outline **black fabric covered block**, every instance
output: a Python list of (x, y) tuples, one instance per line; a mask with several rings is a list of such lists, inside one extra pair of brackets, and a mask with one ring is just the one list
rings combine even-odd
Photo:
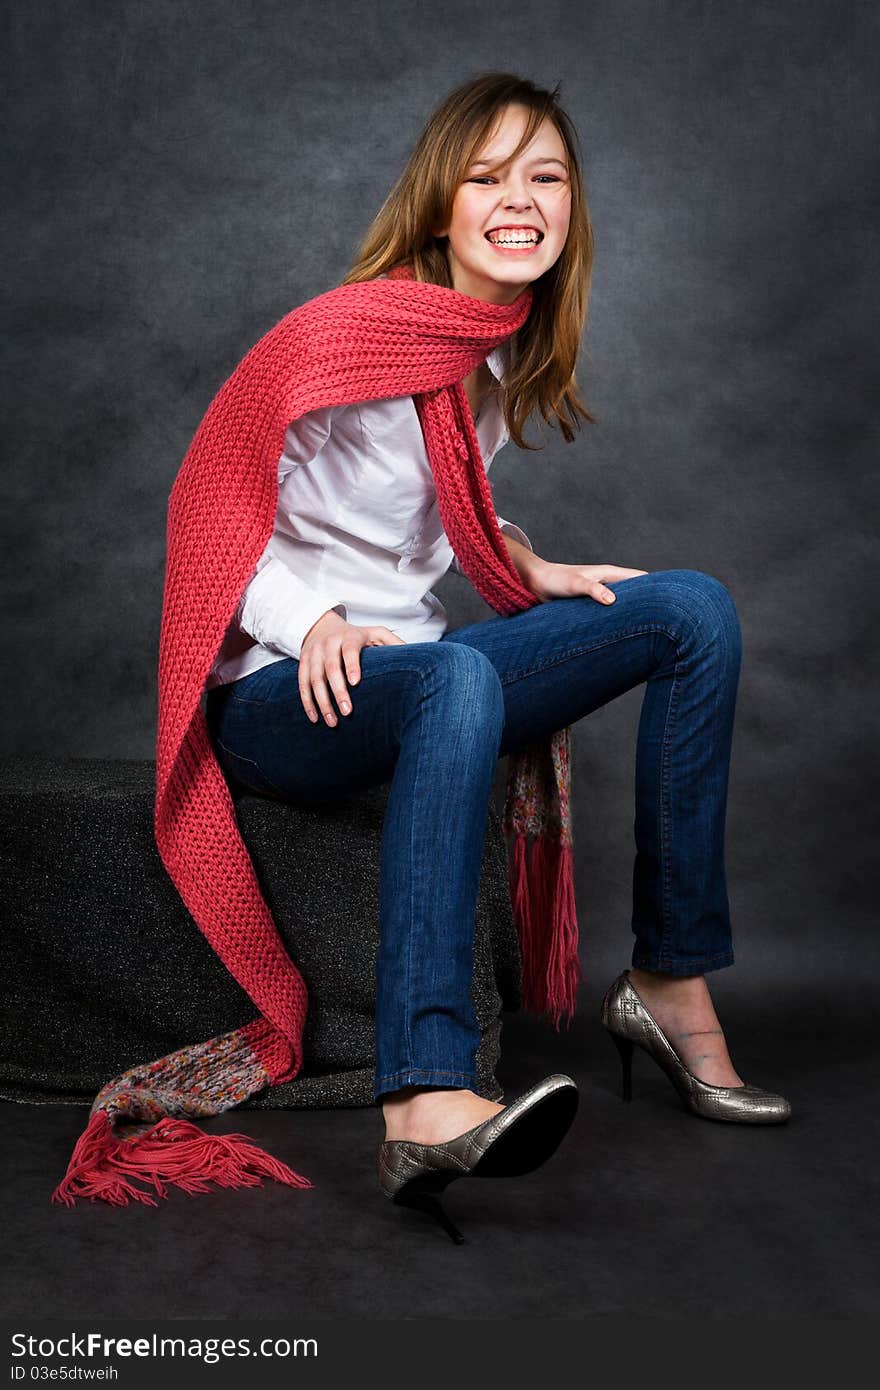
[[(0, 1097), (31, 1103), (88, 1103), (109, 1079), (128, 1068), (243, 1025), (257, 1016), (256, 1006), (211, 949), (164, 868), (153, 835), (155, 764), (144, 760), (9, 758), (0, 761), (0, 827), (6, 920), (0, 945), (4, 1000), (0, 1029)], [(373, 1104), (375, 963), (379, 942), (380, 841), (389, 784), (382, 784), (331, 807), (305, 808), (240, 791), (233, 793), (238, 824), (284, 944), (303, 975), (309, 994), (302, 1070), (293, 1081), (265, 1088), (241, 1108), (316, 1108)], [(490, 800), (476, 923), (472, 993), (482, 1038), (478, 1056), (480, 1090), (492, 1099), (502, 1096), (494, 1071), (500, 1055), (501, 1013), (521, 1006), (521, 960), (507, 884), (506, 849), (497, 810)]]

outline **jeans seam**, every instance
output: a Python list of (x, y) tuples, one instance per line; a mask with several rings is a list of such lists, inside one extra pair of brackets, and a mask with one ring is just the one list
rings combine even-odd
[(615, 642), (631, 637), (640, 636), (650, 632), (661, 632), (675, 642), (680, 640), (679, 634), (672, 632), (663, 624), (649, 624), (630, 631), (617, 633), (602, 640), (567, 650), (564, 655), (537, 665), (525, 667), (507, 674), (500, 684), (505, 686), (515, 681), (561, 665), (575, 657), (581, 656), (600, 649)]
[(421, 1075), (441, 1075), (464, 1076), (475, 1080), (475, 1074), (460, 1068), (452, 1069), (432, 1068), (419, 1068), (411, 1066), (406, 1066), (391, 1073), (376, 1078), (377, 1083), (391, 1081), (406, 1073), (413, 1073)]
[(671, 873), (671, 850), (673, 831), (669, 794), (670, 772), (670, 746), (675, 726), (675, 715), (680, 692), (679, 661), (677, 658), (673, 668), (673, 679), (664, 727), (660, 793), (661, 850), (663, 880), (662, 895), (662, 926), (659, 953), (661, 964), (669, 962), (672, 931), (671, 900), (672, 896)]
[(248, 758), (231, 750), (217, 736), (216, 743), (230, 759), (247, 764), (253, 768), (256, 772), (281, 799), (286, 799), (284, 793), (266, 775), (256, 760)]
[[(735, 963), (735, 958), (732, 949), (724, 952), (710, 956), (699, 956), (692, 960), (673, 959), (650, 954), (646, 955), (637, 953), (632, 962), (633, 968), (664, 973), (675, 973), (673, 967), (683, 964), (688, 966), (688, 973), (696, 973), (700, 970), (711, 968), (717, 964), (728, 965)], [(697, 968), (696, 972), (693, 967)]]
[[(410, 923), (407, 942), (406, 974), (404, 989), (404, 997), (406, 1001), (405, 1018), (405, 1038), (409, 1065), (407, 1069), (412, 1070), (413, 1043), (410, 1027), (410, 1014), (414, 925), (415, 875), (415, 851), (414, 842), (416, 817), (411, 814), (410, 821)], [(418, 721), (418, 743), (416, 751), (416, 772), (412, 789), (412, 801), (417, 804), (418, 771), (421, 766), (422, 744), (425, 720), (421, 717)], [(422, 705), (425, 699), (425, 676), (422, 668), (415, 668), (419, 679)]]
[(233, 687), (230, 691), (229, 699), (234, 703), (243, 704), (264, 705), (271, 702), (265, 699), (254, 698), (238, 695), (233, 688), (238, 682), (249, 680), (254, 676), (268, 673), (271, 667), (280, 665), (289, 660), (296, 660), (296, 658), (284, 657), (277, 660), (269, 662), (244, 676), (238, 678), (238, 681), (229, 683)]

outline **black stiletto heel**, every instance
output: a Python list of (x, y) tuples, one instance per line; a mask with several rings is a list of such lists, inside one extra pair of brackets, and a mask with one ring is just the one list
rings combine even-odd
[(466, 1238), (446, 1212), (439, 1197), (433, 1193), (422, 1190), (416, 1190), (409, 1192), (404, 1188), (393, 1199), (396, 1204), (422, 1211), (434, 1218), (456, 1244), (466, 1243)]
[(632, 1040), (612, 1032), (610, 1035), (620, 1055), (622, 1066), (622, 1100), (629, 1102), (632, 1098), (632, 1060), (634, 1045)]

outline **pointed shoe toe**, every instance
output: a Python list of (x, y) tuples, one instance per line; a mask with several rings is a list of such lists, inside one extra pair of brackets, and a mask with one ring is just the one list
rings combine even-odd
[(690, 1098), (690, 1110), (704, 1118), (742, 1123), (763, 1124), (784, 1123), (791, 1117), (791, 1105), (785, 1097), (746, 1083), (741, 1087), (728, 1087), (712, 1086), (693, 1077), (695, 1085)]

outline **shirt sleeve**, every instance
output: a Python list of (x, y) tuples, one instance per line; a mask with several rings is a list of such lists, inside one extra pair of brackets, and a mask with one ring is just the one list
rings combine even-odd
[[(531, 550), (534, 549), (529, 538), (523, 530), (515, 524), (504, 519), (496, 514), (496, 518), (498, 522), (500, 529), (510, 535)], [(463, 574), (457, 558), (454, 554), (451, 567), (455, 573)]]
[[(239, 602), (236, 618), (241, 629), (270, 651), (299, 660), (303, 641), (314, 623), (328, 611), (333, 610), (347, 620), (347, 608), (337, 593), (314, 587), (296, 575), (273, 553), (271, 538)], [(280, 486), (290, 472), (314, 460), (329, 436), (334, 408), (329, 407), (306, 413), (288, 426), (278, 469)]]
[(306, 412), (288, 425), (285, 435), (283, 448), (278, 467), (279, 485), (283, 483), (286, 477), (297, 468), (312, 463), (330, 436), (334, 416), (342, 408), (330, 406)]
[(347, 619), (347, 607), (336, 594), (314, 588), (294, 574), (267, 548), (247, 586), (239, 605), (238, 622), (240, 627), (268, 650), (299, 660), (303, 641), (314, 623), (328, 611), (335, 610), (343, 619)]

